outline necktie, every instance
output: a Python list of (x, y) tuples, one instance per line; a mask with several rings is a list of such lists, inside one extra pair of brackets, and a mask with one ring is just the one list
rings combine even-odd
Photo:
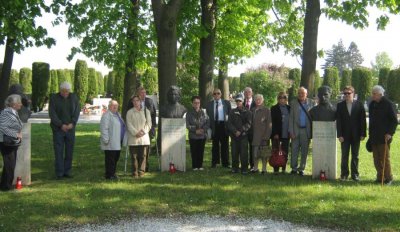
[(216, 104), (215, 111), (215, 121), (218, 121), (219, 120), (218, 105), (218, 101), (215, 101), (215, 106)]
[(250, 108), (250, 100), (247, 100), (247, 105), (246, 106), (249, 110)]

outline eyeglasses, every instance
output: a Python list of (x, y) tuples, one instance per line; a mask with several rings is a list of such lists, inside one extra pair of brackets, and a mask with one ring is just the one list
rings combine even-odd
[(214, 95), (220, 95), (222, 93), (216, 92), (214, 93), (212, 94)]
[(278, 99), (287, 99), (287, 96), (279, 96)]
[(347, 95), (351, 95), (353, 93), (351, 92), (345, 92), (342, 94)]
[(242, 100), (235, 100), (235, 102), (242, 102)]

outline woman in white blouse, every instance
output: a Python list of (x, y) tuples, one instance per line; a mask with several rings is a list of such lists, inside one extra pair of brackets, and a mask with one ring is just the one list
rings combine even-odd
[(144, 107), (142, 109), (140, 99), (138, 96), (134, 96), (131, 98), (134, 107), (130, 109), (127, 113), (126, 119), (126, 123), (128, 132), (128, 144), (130, 153), (132, 158), (133, 176), (135, 178), (141, 177), (144, 175), (146, 168), (146, 156), (149, 150), (150, 141), (149, 132), (152, 126), (150, 111)]

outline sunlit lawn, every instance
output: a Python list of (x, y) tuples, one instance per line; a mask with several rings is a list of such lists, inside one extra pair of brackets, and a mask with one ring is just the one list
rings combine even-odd
[[(205, 171), (201, 172), (190, 171), (191, 163), (188, 146), (187, 150), (187, 166), (189, 171), (172, 175), (167, 172), (159, 173), (156, 155), (151, 157), (151, 167), (153, 171), (142, 179), (136, 180), (129, 175), (130, 166), (128, 166), (128, 173), (124, 174), (124, 151), (122, 152), (118, 167), (119, 181), (112, 182), (104, 180), (104, 155), (99, 146), (98, 124), (78, 124), (77, 139), (73, 167), (73, 179), (57, 181), (54, 175), (54, 163), (50, 127), (46, 124), (32, 124), (32, 185), (21, 190), (7, 193), (0, 192), (0, 231), (12, 231), (43, 230), (52, 227), (61, 227), (72, 224), (77, 225), (87, 223), (103, 223), (139, 215), (157, 217), (164, 217), (186, 215), (203, 215), (239, 216), (244, 218), (275, 219), (315, 226), (358, 231), (373, 230), (400, 231), (400, 186), (396, 180), (392, 186), (381, 186), (374, 183), (375, 175), (371, 153), (366, 152), (363, 144), (361, 150), (360, 165), (361, 183), (311, 180), (311, 157), (310, 155), (305, 177), (287, 175), (250, 175), (230, 174), (229, 170), (220, 168), (210, 169), (210, 143), (206, 144)], [(392, 167), (395, 180), (400, 177), (399, 136), (396, 134), (392, 149)]]

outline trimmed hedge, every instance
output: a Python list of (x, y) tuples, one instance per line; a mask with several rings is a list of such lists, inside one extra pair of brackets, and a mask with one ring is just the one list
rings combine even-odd
[(21, 68), (19, 74), (19, 81), (22, 87), (25, 94), (31, 94), (32, 92), (32, 70), (29, 68)]
[(342, 72), (342, 77), (340, 83), (340, 90), (343, 90), (346, 86), (350, 86), (352, 82), (351, 81), (352, 71), (349, 69), (344, 69)]
[(400, 68), (389, 71), (389, 75), (387, 81), (387, 87), (386, 91), (389, 98), (391, 100), (396, 103), (400, 103), (400, 93), (399, 89), (400, 85)]
[(17, 70), (13, 69), (12, 69), (10, 74), (9, 87), (15, 84), (19, 84), (20, 83), (19, 80), (19, 74)]
[(358, 67), (352, 70), (352, 83), (356, 93), (357, 93), (358, 99), (360, 101), (364, 104), (364, 101), (370, 97), (373, 83), (372, 78), (372, 72), (370, 69), (363, 67)]
[(113, 95), (113, 97), (112, 98), (120, 103), (120, 105), (121, 105), (125, 104), (123, 102), (124, 82), (124, 76), (123, 72), (112, 71), (112, 75), (114, 75)]
[(104, 82), (103, 77), (101, 72), (97, 71), (96, 74), (97, 83), (98, 87), (98, 94), (103, 95), (104, 95)]
[(381, 68), (379, 71), (379, 77), (378, 84), (382, 86), (385, 89), (387, 89), (387, 83), (390, 71), (390, 68)]
[(107, 78), (107, 93), (108, 95), (112, 95), (114, 90), (114, 82), (115, 76), (114, 71), (110, 71)]
[(93, 68), (89, 68), (88, 71), (88, 87), (87, 102), (90, 102), (92, 105), (92, 101), (97, 95), (98, 91), (98, 87), (96, 70)]
[(57, 70), (51, 70), (50, 73), (50, 78), (49, 82), (50, 84), (50, 88), (49, 92), (50, 94), (59, 92), (59, 87), (58, 74)]
[(50, 77), (50, 66), (48, 63), (40, 62), (35, 62), (33, 63), (32, 64), (32, 106), (34, 111), (37, 112), (37, 110), (41, 111), (42, 110), (45, 103), (47, 97), (47, 93), (49, 88), (48, 84)]
[(291, 69), (289, 72), (288, 78), (292, 81), (292, 86), (290, 87), (288, 91), (289, 97), (289, 103), (292, 99), (296, 98), (298, 89), (300, 87), (301, 75), (301, 70), (297, 68), (293, 68), (295, 69)]
[(323, 85), (329, 86), (332, 90), (331, 100), (332, 99), (336, 99), (339, 94), (339, 72), (337, 68), (335, 67), (329, 67), (324, 70), (324, 76)]
[(316, 96), (318, 95), (318, 88), (321, 87), (323, 80), (320, 75), (319, 72), (320, 71), (316, 71), (315, 73), (314, 80), (313, 94), (311, 95)]
[(77, 60), (75, 64), (74, 77), (74, 91), (78, 97), (80, 102), (80, 106), (84, 106), (87, 98), (88, 88), (88, 69), (86, 61), (81, 60)]

